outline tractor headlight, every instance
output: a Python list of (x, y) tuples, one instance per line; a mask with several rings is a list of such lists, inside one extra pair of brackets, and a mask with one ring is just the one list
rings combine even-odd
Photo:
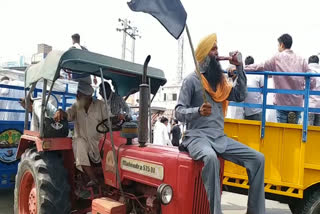
[(173, 190), (171, 186), (167, 184), (162, 184), (158, 187), (157, 191), (157, 195), (162, 204), (167, 205), (171, 202), (173, 195)]

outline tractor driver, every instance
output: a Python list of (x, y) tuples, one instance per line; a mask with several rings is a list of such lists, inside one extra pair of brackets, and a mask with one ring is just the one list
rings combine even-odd
[(76, 100), (76, 102), (65, 112), (60, 109), (56, 113), (54, 117), (55, 121), (59, 121), (66, 117), (70, 121), (74, 121), (74, 129), (73, 148), (76, 162), (76, 166), (80, 171), (84, 172), (89, 176), (90, 180), (86, 186), (93, 186), (99, 183), (95, 175), (93, 168), (89, 162), (100, 163), (101, 161), (99, 150), (99, 142), (101, 135), (97, 132), (95, 127), (99, 124), (102, 120), (107, 118), (104, 102), (93, 98), (92, 95), (94, 91), (90, 84), (80, 81), (78, 85)]
[(222, 214), (221, 203), (219, 172), (220, 170), (218, 155), (224, 159), (245, 167), (246, 167), (250, 185), (248, 203), (247, 214), (265, 214), (264, 173), (264, 155), (251, 148), (228, 137), (224, 133), (224, 118), (227, 111), (228, 101), (233, 101), (240, 102), (244, 100), (247, 94), (246, 77), (242, 68), (238, 72), (238, 77), (234, 87), (229, 85), (219, 63), (216, 59), (218, 55), (218, 51), (216, 34), (211, 34), (201, 41), (196, 51), (196, 58), (199, 63), (203, 86), (206, 91), (206, 96), (207, 102), (203, 103), (201, 83), (195, 73), (191, 74), (184, 79), (175, 111), (176, 117), (179, 121), (187, 123), (187, 129), (184, 135), (182, 145), (189, 153), (194, 160), (201, 160), (205, 163), (202, 172), (202, 177), (209, 201), (211, 214)]
[[(104, 84), (106, 92), (107, 100), (107, 102), (110, 107), (112, 116), (118, 116), (119, 118), (119, 120), (124, 120), (126, 115), (130, 115), (131, 111), (129, 107), (122, 97), (115, 92), (112, 91), (111, 88), (110, 84), (106, 81), (105, 80)], [(104, 98), (103, 87), (102, 82), (99, 86), (99, 94), (100, 94), (102, 98)]]

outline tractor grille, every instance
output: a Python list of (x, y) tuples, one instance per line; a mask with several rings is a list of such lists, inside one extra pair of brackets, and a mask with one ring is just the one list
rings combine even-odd
[(201, 177), (201, 171), (196, 178), (195, 181), (193, 203), (193, 210), (192, 214), (210, 214), (209, 202), (208, 201), (205, 188)]

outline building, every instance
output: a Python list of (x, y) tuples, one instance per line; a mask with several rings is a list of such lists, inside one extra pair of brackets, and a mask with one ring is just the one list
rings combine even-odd
[(156, 95), (155, 99), (153, 101), (152, 106), (162, 107), (167, 109), (168, 110), (174, 110), (175, 106), (176, 106), (180, 91), (181, 86), (181, 82), (180, 84), (174, 84), (166, 85), (161, 88)]
[(38, 52), (36, 53), (42, 53), (46, 56), (48, 53), (52, 51), (52, 46), (50, 46), (46, 44), (38, 44)]
[(18, 55), (10, 58), (4, 59), (6, 60), (1, 61), (0, 66), (6, 68), (19, 68), (28, 66), (28, 63), (26, 63), (26, 57), (21, 55)]
[(48, 55), (48, 53), (52, 51), (52, 46), (50, 46), (46, 44), (38, 44), (38, 51), (37, 53), (32, 55), (31, 62), (33, 64), (35, 64), (39, 62), (43, 59)]
[(184, 76), (184, 66), (185, 68), (184, 61), (184, 34), (182, 34), (178, 40), (178, 52), (177, 57), (178, 55), (177, 64), (177, 70), (174, 77), (170, 80), (173, 81), (162, 87), (158, 92), (152, 104), (154, 106), (163, 107), (167, 109), (167, 111), (173, 111), (177, 103), (177, 101), (179, 96), (180, 90)]

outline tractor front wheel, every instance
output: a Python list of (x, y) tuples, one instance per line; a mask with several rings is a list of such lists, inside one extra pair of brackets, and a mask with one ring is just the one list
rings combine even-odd
[(15, 214), (56, 214), (54, 213), (65, 214), (70, 213), (71, 209), (70, 198), (70, 187), (68, 183), (66, 170), (63, 166), (63, 161), (56, 152), (48, 152), (38, 153), (36, 149), (27, 149), (24, 153), (19, 164), (16, 179), (14, 199), (14, 210)]

